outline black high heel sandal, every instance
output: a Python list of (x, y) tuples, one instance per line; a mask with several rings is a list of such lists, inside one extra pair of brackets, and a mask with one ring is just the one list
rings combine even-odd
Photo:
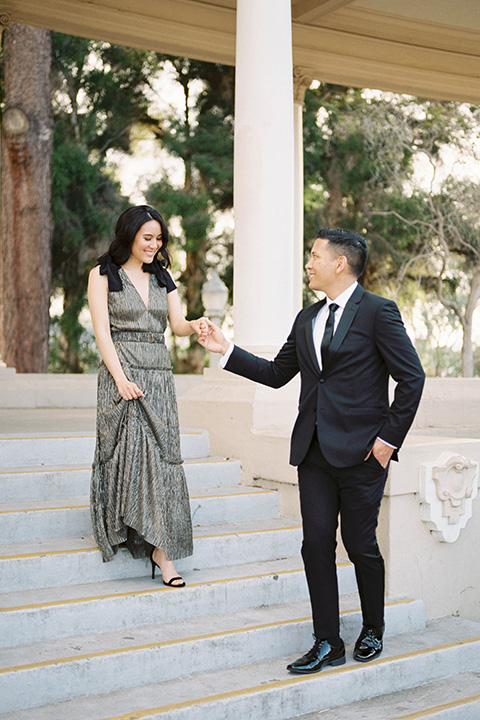
[[(186, 586), (186, 584), (182, 577), (178, 576), (172, 577), (167, 583), (163, 578), (162, 574), (162, 580), (164, 585), (169, 587), (176, 588), (182, 588)], [(152, 569), (152, 580), (155, 579), (155, 571), (157, 567), (161, 570), (160, 566), (153, 560), (153, 555), (155, 548), (151, 550), (150, 558)], [(183, 581), (179, 584), (173, 584), (177, 579)]]

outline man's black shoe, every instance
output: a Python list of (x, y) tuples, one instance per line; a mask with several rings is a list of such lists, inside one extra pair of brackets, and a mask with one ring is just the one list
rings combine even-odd
[(382, 640), (384, 627), (377, 628), (372, 626), (363, 626), (362, 630), (356, 642), (354, 650), (353, 657), (356, 661), (363, 662), (371, 661), (380, 655), (383, 649), (383, 644)]
[(343, 642), (338, 647), (334, 647), (326, 640), (315, 640), (315, 644), (310, 651), (300, 658), (287, 666), (287, 670), (293, 673), (304, 674), (319, 672), (325, 666), (338, 666), (345, 664), (345, 648)]

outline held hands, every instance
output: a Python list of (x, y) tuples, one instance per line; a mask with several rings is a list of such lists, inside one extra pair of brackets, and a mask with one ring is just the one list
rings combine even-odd
[(198, 341), (203, 347), (211, 352), (225, 354), (231, 344), (226, 339), (221, 330), (217, 325), (207, 318), (205, 318), (207, 326), (206, 331), (201, 333), (198, 338)]
[(135, 383), (130, 381), (125, 377), (115, 381), (117, 386), (118, 391), (121, 397), (126, 401), (141, 398), (139, 397), (144, 397), (144, 394), (138, 387)]
[(207, 318), (203, 317), (190, 321), (190, 325), (192, 329), (192, 331), (196, 333), (199, 337), (205, 336), (208, 332)]
[(376, 459), (382, 467), (386, 468), (389, 461), (395, 449), (387, 445), (378, 438), (376, 438), (373, 446), (365, 458), (366, 461), (372, 453)]

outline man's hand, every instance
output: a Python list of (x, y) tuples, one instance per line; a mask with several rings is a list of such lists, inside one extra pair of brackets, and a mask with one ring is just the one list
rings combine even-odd
[(391, 457), (395, 449), (386, 444), (378, 438), (377, 438), (372, 448), (365, 458), (366, 461), (372, 453), (376, 459), (382, 467), (386, 468)]
[(207, 318), (206, 320), (207, 326), (207, 332), (200, 335), (198, 341), (203, 347), (211, 352), (225, 354), (231, 344), (226, 339), (219, 327), (215, 325), (212, 321)]

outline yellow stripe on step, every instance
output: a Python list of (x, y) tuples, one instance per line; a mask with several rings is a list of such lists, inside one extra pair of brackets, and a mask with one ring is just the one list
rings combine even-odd
[[(47, 507), (41, 507), (19, 508), (8, 510), (0, 510), (0, 515), (3, 515), (15, 513), (38, 512), (64, 510), (89, 509), (90, 505), (63, 505)], [(254, 497), (258, 497), (262, 494), (269, 494), (275, 491), (271, 490), (259, 489), (255, 492), (250, 492), (247, 490), (244, 492), (235, 492), (213, 495), (208, 495), (190, 496), (190, 500), (194, 500), (198, 501), (203, 500), (212, 500), (233, 497), (246, 497), (250, 496)]]
[(34, 663), (9, 667), (0, 669), (0, 674), (4, 674), (29, 670), (73, 662), (87, 660), (99, 657), (105, 657), (137, 651), (147, 650), (172, 646), (184, 643), (236, 635), (242, 633), (260, 630), (301, 622), (311, 621), (311, 617), (305, 617), (256, 625), (194, 636), (184, 637), (166, 641), (158, 641), (146, 644), (84, 654)]
[[(224, 636), (232, 636), (242, 633), (305, 622), (311, 621), (311, 616), (296, 618), (233, 629), (187, 637), (178, 638), (166, 641), (156, 641), (151, 643), (135, 646), (130, 646), (123, 648), (116, 648), (112, 650), (96, 652), (63, 658), (57, 658), (37, 663), (32, 663), (0, 669), (0, 674), (23, 671), (83, 660), (87, 660), (98, 657), (104, 657), (136, 651), (146, 650), (177, 645), (183, 643), (216, 638)], [(341, 616), (359, 612), (359, 607), (345, 611), (340, 612)], [(399, 604), (403, 601), (399, 600), (387, 604), (391, 605)], [(413, 602), (413, 600), (407, 600), (407, 602)], [(461, 643), (454, 643), (455, 646)]]
[[(0, 555), (0, 561), (16, 559), (22, 559), (58, 555), (72, 553), (78, 553), (94, 551), (98, 551), (98, 547), (92, 545), (92, 547), (40, 552), (14, 555)], [(302, 529), (300, 525), (296, 526), (290, 526), (278, 528), (266, 528), (255, 530), (232, 532), (227, 532), (222, 534), (208, 535), (198, 535), (193, 538), (197, 541), (210, 538), (246, 535), (251, 534), (251, 535), (269, 532), (277, 532), (285, 530), (297, 530)]]
[[(298, 683), (318, 680), (318, 675), (303, 675), (284, 679), (279, 681), (267, 682), (251, 687), (180, 702), (148, 709), (105, 718), (104, 720), (141, 720), (154, 714), (158, 715), (187, 707), (199, 706), (218, 701), (282, 688), (294, 685)], [(369, 666), (384, 664), (388, 662), (397, 661), (423, 655), (432, 652), (444, 650), (453, 647), (479, 642), (480, 636), (466, 640), (437, 646), (433, 648), (426, 648), (416, 651), (412, 651), (395, 656), (379, 658), (370, 662)], [(366, 668), (362, 663), (345, 665), (327, 670), (322, 670), (321, 677), (336, 675), (346, 672), (353, 672)], [(391, 720), (407, 720), (404, 718), (397, 718)]]
[[(116, 598), (138, 596), (164, 592), (171, 592), (169, 588), (165, 587), (157, 587), (151, 589), (125, 592), (79, 598), (75, 598), (35, 604), (0, 608), (0, 612), (10, 612), (22, 610), (29, 610), (64, 605), (72, 604)], [(224, 584), (234, 581), (244, 581), (259, 578), (278, 577), (276, 576), (298, 573), (303, 573), (303, 568), (281, 571), (272, 571), (268, 573), (228, 578), (223, 578), (216, 580), (205, 581), (196, 583), (188, 583), (187, 589), (205, 586)], [(337, 567), (343, 565), (337, 563)], [(343, 563), (344, 566), (350, 563)]]
[(397, 716), (388, 719), (391, 720), (420, 720), (423, 718), (427, 718), (432, 715), (442, 711), (465, 706), (476, 702), (480, 702), (480, 694), (479, 694), (451, 701), (419, 711), (415, 711), (406, 715)]

